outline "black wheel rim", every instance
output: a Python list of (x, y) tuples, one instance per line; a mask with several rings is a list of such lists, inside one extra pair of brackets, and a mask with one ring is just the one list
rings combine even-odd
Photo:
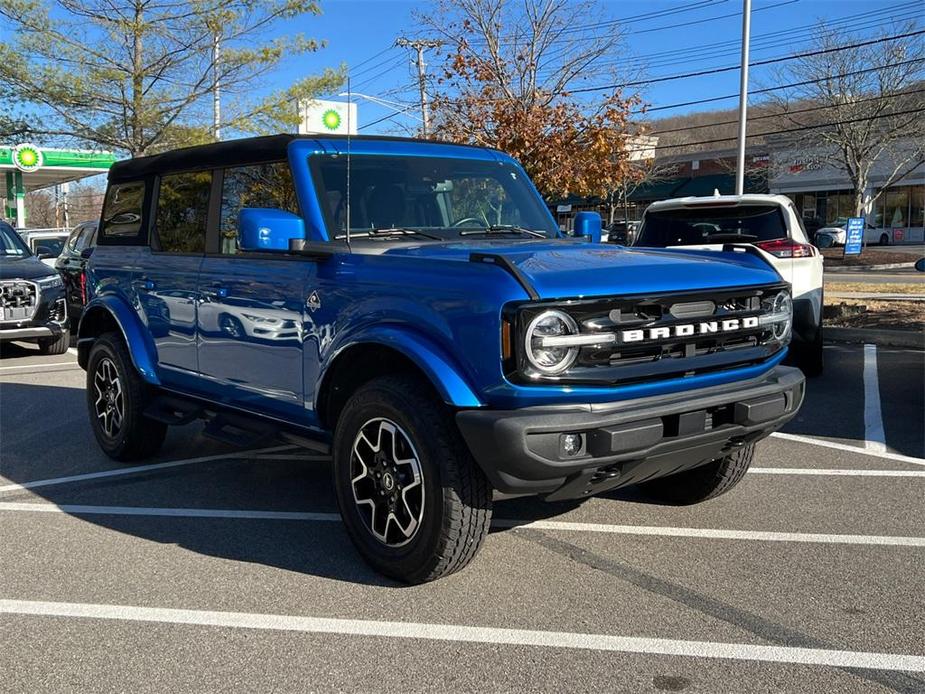
[(368, 531), (381, 543), (390, 547), (401, 547), (412, 540), (420, 528), (424, 510), (424, 485), (420, 460), (408, 434), (393, 421), (383, 418), (375, 418), (365, 423), (358, 432), (351, 451), (350, 466), (351, 486), (354, 500), (361, 519)]
[(109, 438), (115, 438), (121, 429), (124, 419), (124, 395), (122, 386), (116, 366), (110, 358), (106, 357), (99, 361), (94, 374), (93, 383), (95, 394), (94, 410), (101, 430)]

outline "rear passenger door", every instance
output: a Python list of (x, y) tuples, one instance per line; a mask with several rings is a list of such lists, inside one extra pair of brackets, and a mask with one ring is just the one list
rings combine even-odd
[(238, 213), (243, 207), (270, 208), (299, 212), (288, 162), (275, 162), (229, 168), (216, 172), (218, 199), (213, 202), (213, 214), (218, 222), (210, 230), (209, 251), (202, 264), (199, 283), (199, 368), (214, 398), (269, 415), (291, 418), (304, 417), (302, 349), (305, 292), (308, 276), (315, 271), (313, 263), (288, 255), (265, 253), (241, 253), (238, 241)]
[(198, 284), (199, 270), (205, 252), (206, 230), (212, 181), (212, 171), (168, 174), (160, 176), (156, 184), (150, 255), (133, 278), (135, 289), (157, 349), (159, 375), (164, 385), (198, 386), (197, 322)]

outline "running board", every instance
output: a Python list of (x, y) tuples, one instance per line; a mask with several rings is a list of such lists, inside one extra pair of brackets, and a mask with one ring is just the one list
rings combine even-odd
[(279, 433), (278, 427), (248, 418), (232, 414), (222, 413), (210, 419), (205, 426), (202, 433), (206, 437), (241, 448), (251, 448), (265, 445), (275, 439)]
[(166, 395), (160, 395), (153, 399), (144, 410), (144, 417), (170, 425), (182, 425), (190, 423), (204, 415), (203, 409), (195, 402)]

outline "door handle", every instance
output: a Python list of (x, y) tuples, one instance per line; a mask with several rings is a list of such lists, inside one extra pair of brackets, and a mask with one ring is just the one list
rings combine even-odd
[(134, 281), (133, 284), (136, 288), (145, 291), (153, 291), (156, 287), (156, 283), (148, 278), (142, 278)]

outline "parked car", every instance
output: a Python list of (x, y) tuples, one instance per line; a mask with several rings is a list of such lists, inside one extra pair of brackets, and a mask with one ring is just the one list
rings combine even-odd
[(26, 242), (35, 256), (45, 264), (53, 267), (56, 259), (60, 254), (68, 238), (68, 232), (57, 230), (20, 230), (20, 234)]
[(39, 260), (18, 233), (7, 223), (0, 221), (0, 343), (11, 341), (24, 341), (37, 343), (42, 354), (61, 354), (67, 351), (69, 343), (66, 308), (62, 281), (58, 273)]
[(490, 527), (493, 493), (577, 499), (638, 482), (652, 499), (693, 504), (726, 492), (742, 478), (754, 457), (754, 444), (795, 416), (804, 396), (804, 376), (782, 364), (791, 335), (792, 305), (789, 287), (762, 255), (735, 250), (697, 253), (600, 245), (601, 216), (590, 211), (575, 219), (581, 238), (565, 238), (520, 164), (499, 151), (437, 142), (374, 137), (276, 136), (218, 143), (119, 162), (111, 168), (97, 246), (86, 267), (91, 297), (79, 326), (78, 362), (87, 372), (87, 401), (93, 433), (104, 452), (116, 460), (144, 459), (158, 451), (168, 426), (205, 418), (206, 434), (245, 446), (276, 436), (332, 455), (336, 496), (348, 535), (361, 555), (377, 570), (401, 580), (421, 583), (459, 570), (473, 558)]
[(781, 195), (748, 194), (740, 196), (730, 195), (677, 198), (653, 203), (645, 211), (634, 247), (678, 248), (682, 247), (706, 250), (720, 250), (727, 244), (746, 244), (752, 247), (777, 270), (782, 278), (791, 285), (794, 307), (792, 359), (808, 376), (818, 376), (823, 370), (822, 312), (823, 300), (823, 256), (809, 242), (796, 209), (790, 199)]
[[(818, 229), (815, 236), (815, 246), (822, 248), (836, 246), (844, 246), (846, 242), (846, 236), (847, 218), (839, 218), (832, 223)], [(877, 227), (867, 223), (865, 225), (864, 239), (865, 243), (877, 242), (881, 245), (888, 245), (890, 236)]]
[(55, 262), (55, 267), (63, 279), (67, 301), (67, 306), (70, 328), (76, 330), (85, 304), (87, 300), (86, 281), (86, 264), (96, 245), (96, 240), (98, 225), (98, 221), (89, 221), (77, 225), (69, 235), (62, 251)]

